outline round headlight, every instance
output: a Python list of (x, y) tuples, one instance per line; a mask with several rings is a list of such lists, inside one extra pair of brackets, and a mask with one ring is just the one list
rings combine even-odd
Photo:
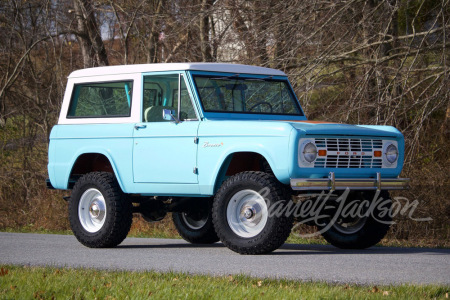
[(390, 144), (386, 149), (385, 156), (387, 161), (392, 164), (393, 163), (397, 160), (398, 156), (398, 151), (397, 147), (393, 144)]
[(303, 156), (306, 161), (311, 163), (312, 162), (316, 159), (317, 155), (317, 150), (316, 145), (310, 142), (306, 144), (303, 149)]

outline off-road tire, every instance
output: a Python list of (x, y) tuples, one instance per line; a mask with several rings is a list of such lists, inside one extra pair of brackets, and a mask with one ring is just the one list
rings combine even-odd
[[(370, 214), (366, 219), (363, 227), (356, 232), (350, 234), (346, 234), (338, 230), (333, 226), (321, 234), (325, 239), (325, 240), (334, 246), (343, 249), (364, 249), (375, 245), (381, 241), (387, 233), (390, 227), (390, 222), (392, 221), (391, 214), (386, 211), (391, 209), (392, 202), (388, 192), (384, 191), (380, 193), (378, 198), (382, 197), (384, 200), (383, 211), (380, 210), (378, 204), (374, 209), (373, 214)], [(370, 200), (372, 199), (373, 195), (372, 193), (361, 193), (365, 199)]]
[[(200, 201), (202, 206), (196, 205), (191, 212), (172, 212), (172, 218), (173, 222), (178, 232), (183, 239), (193, 244), (211, 244), (220, 241), (215, 231), (214, 226), (212, 220), (212, 203), (211, 199), (198, 199), (194, 201)], [(190, 218), (195, 218), (200, 219), (200, 216), (203, 220), (203, 216), (206, 220), (204, 224), (199, 223), (199, 225), (189, 223)]]
[(273, 175), (262, 172), (248, 171), (233, 175), (225, 181), (219, 189), (214, 199), (213, 208), (213, 222), (216, 232), (223, 244), (233, 251), (242, 254), (264, 254), (269, 253), (277, 249), (285, 242), (289, 235), (293, 225), (293, 217), (282, 214), (269, 215), (263, 228), (257, 235), (250, 237), (246, 237), (236, 234), (231, 227), (227, 219), (227, 208), (231, 199), (235, 195), (241, 191), (250, 190), (258, 192), (268, 187), (268, 192), (264, 200), (270, 211), (270, 206), (276, 203), (284, 205), (291, 201), (289, 192)]
[[(93, 248), (103, 248), (114, 247), (121, 243), (126, 237), (130, 229), (132, 222), (132, 203), (126, 198), (113, 174), (108, 172), (91, 172), (81, 177), (74, 186), (69, 202), (69, 219), (72, 230), (79, 242), (88, 247)], [(85, 229), (81, 223), (79, 216), (79, 207), (80, 199), (85, 192), (90, 189), (95, 189), (99, 191), (105, 200), (106, 208), (106, 213), (105, 220), (101, 228), (95, 232), (90, 232)]]

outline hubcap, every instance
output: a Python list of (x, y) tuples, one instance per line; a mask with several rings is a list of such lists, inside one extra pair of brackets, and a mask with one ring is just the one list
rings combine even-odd
[(78, 211), (79, 219), (82, 226), (85, 230), (89, 232), (94, 233), (100, 230), (104, 224), (106, 217), (106, 203), (104, 198), (100, 191), (94, 188), (92, 188), (85, 191), (82, 195), (80, 199)]
[(97, 204), (93, 203), (90, 208), (90, 212), (91, 218), (93, 218), (97, 219), (99, 215), (100, 211), (100, 210)]
[(254, 215), (255, 213), (252, 208), (246, 208), (244, 212), (244, 214), (243, 214), (246, 219), (251, 219)]
[(243, 190), (233, 195), (233, 196), (230, 200), (227, 207), (227, 220), (229, 225), (233, 232), (242, 237), (249, 238), (258, 235), (264, 228), (268, 219), (268, 212), (267, 205), (264, 199), (260, 194), (253, 190)]

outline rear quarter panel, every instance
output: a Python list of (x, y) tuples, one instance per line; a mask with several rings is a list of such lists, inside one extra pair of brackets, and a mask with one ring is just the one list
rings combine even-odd
[(48, 171), (51, 183), (57, 189), (67, 189), (69, 178), (74, 164), (79, 156), (86, 153), (99, 153), (105, 155), (111, 164), (121, 187), (124, 192), (131, 192), (133, 179), (132, 168), (132, 153), (133, 141), (132, 137), (134, 124), (97, 124), (75, 125), (56, 125), (52, 130), (50, 137)]

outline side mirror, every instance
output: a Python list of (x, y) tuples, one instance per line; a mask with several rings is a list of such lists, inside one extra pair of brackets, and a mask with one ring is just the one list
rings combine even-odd
[(164, 120), (169, 121), (174, 121), (176, 123), (180, 123), (180, 122), (174, 114), (176, 112), (169, 109), (163, 109), (162, 116)]

